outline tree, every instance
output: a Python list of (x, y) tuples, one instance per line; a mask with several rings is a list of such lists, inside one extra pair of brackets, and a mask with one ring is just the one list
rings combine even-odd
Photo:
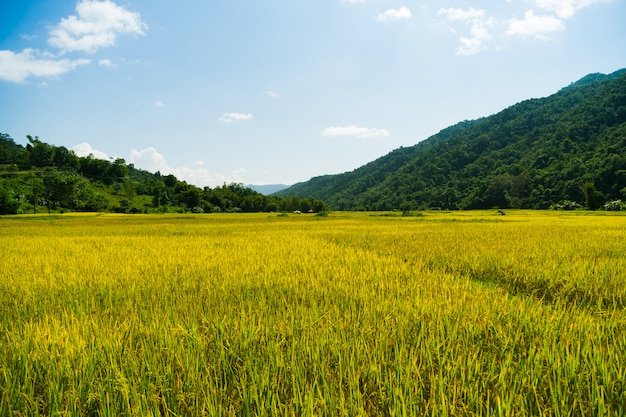
[(189, 209), (200, 206), (202, 197), (202, 191), (198, 188), (190, 186), (182, 193), (182, 201)]
[(176, 177), (175, 176), (170, 174), (163, 177), (164, 182), (167, 188), (174, 188), (176, 185), (178, 181)]
[(118, 158), (114, 160), (110, 169), (110, 175), (116, 180), (122, 180), (129, 175), (129, 169), (127, 165), (126, 166), (126, 161), (122, 158)]
[(52, 171), (43, 176), (44, 193), (49, 213), (53, 207), (58, 207), (71, 210), (92, 211), (94, 207), (101, 207), (100, 203), (94, 204), (94, 197), (93, 193), (87, 190), (89, 187), (88, 182), (81, 176), (75, 173)]
[(19, 202), (15, 199), (10, 191), (3, 187), (0, 190), (0, 215), (13, 214), (17, 214), (19, 206)]
[(603, 194), (597, 191), (593, 182), (586, 182), (583, 187), (584, 192), (586, 200), (586, 205), (589, 210), (597, 210), (602, 205), (602, 201), (604, 197)]
[(148, 194), (153, 197), (153, 207), (158, 208), (164, 205), (168, 205), (169, 199), (166, 188), (164, 182), (156, 179), (153, 179), (148, 182), (147, 186), (148, 190)]
[(81, 174), (88, 178), (93, 179), (100, 181), (105, 182), (110, 179), (110, 169), (111, 165), (108, 161), (101, 159), (95, 158), (91, 153), (88, 157), (80, 158), (80, 170)]
[(17, 145), (14, 141), (8, 134), (0, 133), (0, 164), (21, 164), (25, 153), (23, 146)]
[(29, 161), (32, 166), (40, 168), (46, 167), (50, 167), (54, 165), (55, 147), (41, 141), (37, 136), (33, 137), (31, 135), (27, 135), (29, 142), (27, 148)]
[(62, 146), (56, 148), (54, 153), (53, 162), (54, 166), (61, 170), (67, 170), (76, 171), (80, 168), (80, 164), (79, 159), (73, 151)]

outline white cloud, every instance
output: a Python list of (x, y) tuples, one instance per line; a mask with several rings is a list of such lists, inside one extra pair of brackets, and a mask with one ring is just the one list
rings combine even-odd
[(177, 179), (181, 180), (199, 187), (204, 187), (206, 186), (213, 187), (221, 186), (225, 183), (242, 182), (237, 176), (229, 177), (219, 174), (211, 174), (207, 168), (195, 168), (184, 166), (183, 167), (171, 168), (166, 168), (160, 172), (164, 173), (171, 174), (177, 177)]
[[(60, 49), (62, 54), (69, 51), (81, 51), (94, 54), (99, 48), (114, 45), (118, 34), (126, 34), (143, 35), (147, 26), (141, 20), (139, 14), (128, 11), (109, 0), (81, 0), (76, 6), (77, 16), (71, 16), (64, 18), (54, 27), (50, 30), (48, 44)], [(80, 66), (90, 63), (90, 59), (62, 59), (49, 53), (29, 48), (17, 53), (9, 50), (0, 50), (0, 79), (12, 82), (23, 82), (30, 77), (52, 77), (59, 76)], [(116, 67), (109, 59), (101, 59), (99, 65), (107, 67)]]
[(412, 16), (410, 9), (404, 6), (403, 6), (398, 9), (390, 9), (384, 12), (378, 14), (376, 20), (380, 22), (401, 20), (410, 19)]
[(218, 120), (225, 123), (231, 123), (234, 121), (244, 121), (251, 120), (253, 119), (253, 115), (249, 113), (248, 114), (236, 113), (224, 113)]
[[(128, 162), (133, 164), (138, 168), (154, 173), (157, 171), (164, 175), (174, 175), (178, 179), (200, 187), (208, 186), (213, 187), (220, 186), (226, 183), (245, 183), (239, 176), (247, 172), (245, 168), (235, 169), (230, 175), (215, 174), (211, 174), (208, 169), (204, 167), (204, 162), (199, 160), (192, 163), (191, 166), (171, 167), (166, 161), (165, 157), (155, 147), (148, 147), (141, 150), (131, 149)], [(81, 143), (71, 148), (79, 157), (85, 157), (91, 154), (95, 158), (107, 160), (111, 159), (108, 155), (101, 151), (92, 148), (89, 143)]]
[(63, 59), (55, 59), (48, 56), (39, 57), (35, 55), (36, 51), (29, 49), (25, 49), (21, 52), (17, 53), (7, 50), (0, 50), (0, 79), (12, 82), (23, 82), (30, 77), (52, 77), (59, 76), (74, 69), (79, 66), (85, 65), (91, 62), (89, 59), (79, 59), (75, 60)]
[(163, 101), (159, 100), (157, 100), (155, 104), (156, 107), (159, 108), (163, 108), (165, 105)]
[(99, 48), (113, 46), (119, 34), (143, 35), (147, 25), (141, 21), (139, 13), (131, 12), (108, 0), (101, 1), (89, 0), (82, 0), (77, 4), (76, 9), (78, 16), (71, 16), (61, 19), (60, 23), (50, 30), (49, 44), (64, 51), (81, 51), (94, 54)]
[(526, 11), (523, 18), (502, 18), (495, 19), (489, 16), (485, 10), (472, 8), (465, 9), (459, 8), (441, 8), (437, 14), (445, 15), (450, 22), (460, 22), (469, 27), (469, 33), (465, 33), (457, 28), (449, 27), (453, 33), (458, 35), (460, 45), (457, 51), (457, 55), (472, 55), (494, 47), (497, 41), (502, 35), (537, 39), (546, 41), (550, 39), (552, 34), (566, 29), (565, 21), (573, 16), (582, 9), (597, 4), (610, 2), (615, 0), (506, 0), (506, 3), (512, 3), (516, 1), (532, 3), (535, 8)]
[(532, 37), (543, 40), (548, 40), (551, 33), (564, 30), (566, 25), (558, 18), (553, 16), (548, 15), (536, 16), (532, 10), (528, 10), (525, 15), (523, 20), (517, 19), (510, 20), (508, 24), (508, 30), (504, 33), (509, 36)]
[(82, 157), (86, 157), (90, 155), (90, 153), (94, 157), (98, 159), (104, 159), (108, 160), (109, 159), (108, 155), (103, 152), (96, 149), (93, 149), (89, 143), (82, 143), (75, 145), (72, 149), (76, 154), (77, 156)]
[(352, 136), (358, 138), (383, 137), (391, 136), (388, 131), (384, 129), (362, 127), (358, 127), (354, 125), (349, 125), (351, 126), (339, 127), (331, 126), (321, 131), (321, 135), (327, 137), (348, 136)]
[(540, 8), (555, 13), (560, 19), (567, 19), (573, 17), (577, 11), (597, 3), (605, 2), (608, 0), (534, 0), (535, 4)]
[(130, 153), (130, 162), (142, 168), (151, 172), (161, 171), (164, 174), (163, 169), (170, 170), (166, 163), (164, 156), (157, 151), (154, 147), (149, 147), (139, 151), (132, 149)]
[(116, 64), (112, 63), (113, 62), (109, 59), (102, 59), (97, 63), (101, 66), (111, 68), (116, 68), (117, 66)]
[(226, 183), (240, 183), (242, 182), (238, 175), (246, 170), (241, 168), (228, 177), (221, 174), (211, 174), (208, 169), (203, 167), (203, 161), (195, 161), (192, 166), (172, 167), (167, 164), (165, 157), (161, 154), (153, 147), (149, 147), (139, 151), (132, 149), (130, 155), (130, 163), (132, 163), (138, 168), (146, 170), (153, 173), (157, 171), (164, 175), (174, 175), (178, 179), (200, 187), (208, 186), (213, 187), (220, 186)]
[(486, 49), (489, 42), (493, 40), (490, 29), (494, 26), (495, 22), (492, 18), (488, 17), (485, 10), (470, 8), (466, 10), (457, 8), (447, 8), (438, 10), (438, 14), (442, 14), (447, 16), (448, 20), (456, 22), (460, 21), (470, 26), (470, 36), (460, 36), (459, 41), (461, 45), (457, 50), (457, 54), (462, 55), (473, 55)]

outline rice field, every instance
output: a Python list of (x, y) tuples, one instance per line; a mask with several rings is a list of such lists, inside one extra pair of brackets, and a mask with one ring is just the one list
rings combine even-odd
[(411, 218), (375, 213), (334, 213), (325, 218), (307, 214), (113, 215), (0, 216), (0, 416), (356, 416), (367, 415), (400, 416), (587, 416), (626, 415), (626, 216), (615, 213), (509, 211), (505, 217), (488, 211), (425, 212)]

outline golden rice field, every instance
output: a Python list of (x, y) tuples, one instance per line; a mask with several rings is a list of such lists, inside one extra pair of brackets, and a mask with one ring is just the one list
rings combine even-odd
[(421, 416), (598, 416), (626, 414), (626, 215), (603, 213), (510, 211), (506, 216), (474, 211), (445, 213), (427, 212), (413, 218), (336, 212), (329, 216), (260, 214), (160, 215), (94, 215), (20, 216), (0, 218), (0, 416), (203, 416)]

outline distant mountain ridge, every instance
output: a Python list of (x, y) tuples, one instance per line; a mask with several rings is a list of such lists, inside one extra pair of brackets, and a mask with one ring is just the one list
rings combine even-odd
[(545, 208), (564, 202), (595, 206), (601, 203), (626, 197), (626, 68), (610, 74), (589, 74), (548, 97), (523, 101), (489, 117), (458, 123), (413, 146), (400, 148), (351, 172), (316, 177), (281, 191), (277, 195), (322, 199), (335, 209), (352, 210), (416, 209), (434, 207), (449, 209), (493, 208)]
[(249, 184), (245, 186), (261, 194), (266, 195), (270, 195), (279, 191), (281, 191), (290, 187), (290, 185), (282, 184), (273, 184), (259, 185)]

